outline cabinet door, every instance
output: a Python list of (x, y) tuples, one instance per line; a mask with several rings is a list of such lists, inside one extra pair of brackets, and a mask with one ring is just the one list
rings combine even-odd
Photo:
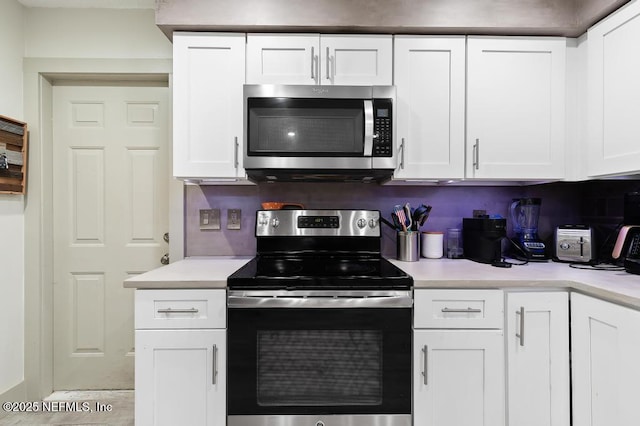
[(571, 303), (573, 426), (631, 426), (640, 424), (640, 411), (637, 406), (640, 399), (640, 361), (640, 312), (579, 294), (571, 293)]
[(399, 165), (394, 176), (398, 179), (459, 179), (464, 177), (465, 77), (465, 37), (436, 37), (396, 36), (394, 52), (395, 83), (397, 90), (397, 118), (396, 135), (401, 148)]
[(501, 179), (556, 179), (564, 177), (565, 104), (565, 69), (566, 41), (562, 38), (468, 37), (467, 110), (467, 177)]
[(487, 330), (467, 331), (416, 330), (414, 334), (414, 402), (414, 426), (497, 426), (504, 425), (504, 357), (503, 332), (499, 330)]
[(322, 85), (392, 85), (393, 56), (393, 44), (391, 35), (321, 35), (320, 72)]
[(506, 328), (508, 393), (508, 424), (520, 426), (570, 426), (570, 381), (569, 358), (569, 306), (567, 293), (509, 293), (507, 297), (507, 315)]
[(135, 391), (135, 417), (136, 425), (226, 425), (226, 330), (136, 330)]
[(245, 36), (241, 34), (222, 35), (201, 33), (175, 33), (173, 39), (173, 97), (174, 107), (173, 144), (174, 148), (173, 173), (175, 177), (215, 178), (244, 177), (244, 171), (240, 166), (243, 131), (243, 89), (245, 70)]
[(320, 50), (319, 45), (319, 34), (247, 34), (246, 70), (247, 84), (296, 84), (311, 85), (320, 84), (319, 65)]
[(347, 35), (287, 34), (274, 35), (270, 34), (248, 34), (247, 39), (247, 84), (290, 84), (321, 85), (392, 85), (392, 36)]
[(640, 170), (640, 145), (637, 140), (640, 133), (640, 121), (637, 113), (640, 109), (640, 79), (637, 74), (640, 67), (640, 50), (637, 43), (640, 38), (640, 2), (632, 2), (596, 25), (588, 31), (588, 158), (587, 171), (590, 176), (636, 172)]

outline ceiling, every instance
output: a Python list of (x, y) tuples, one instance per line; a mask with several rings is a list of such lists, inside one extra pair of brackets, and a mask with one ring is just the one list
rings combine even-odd
[(155, 9), (155, 0), (18, 0), (18, 2), (27, 7), (58, 8), (103, 8), (126, 9)]

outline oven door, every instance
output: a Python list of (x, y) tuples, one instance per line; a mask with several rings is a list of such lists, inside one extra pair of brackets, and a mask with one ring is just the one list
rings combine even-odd
[(331, 425), (377, 424), (382, 425), (411, 425), (411, 371), (412, 313), (410, 292), (393, 292), (406, 294), (402, 302), (396, 296), (335, 296), (335, 292), (321, 296), (307, 295), (241, 298), (231, 291), (229, 295), (228, 328), (228, 425), (318, 424), (318, 420)]

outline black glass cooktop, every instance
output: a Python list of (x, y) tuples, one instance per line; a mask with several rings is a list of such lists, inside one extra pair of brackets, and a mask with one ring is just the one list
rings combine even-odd
[(412, 286), (413, 280), (410, 276), (387, 260), (380, 257), (342, 257), (320, 256), (296, 257), (258, 256), (229, 277), (228, 282), (229, 288), (238, 289), (407, 289)]

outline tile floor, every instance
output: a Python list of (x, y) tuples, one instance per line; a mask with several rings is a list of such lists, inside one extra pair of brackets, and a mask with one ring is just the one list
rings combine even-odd
[[(38, 403), (40, 408), (39, 412), (23, 412), (17, 413), (0, 410), (0, 425), (54, 425), (58, 426), (99, 425), (119, 426), (134, 425), (134, 391), (57, 391)], [(43, 410), (45, 402), (49, 406), (48, 410)], [(107, 410), (110, 404), (111, 410)]]

